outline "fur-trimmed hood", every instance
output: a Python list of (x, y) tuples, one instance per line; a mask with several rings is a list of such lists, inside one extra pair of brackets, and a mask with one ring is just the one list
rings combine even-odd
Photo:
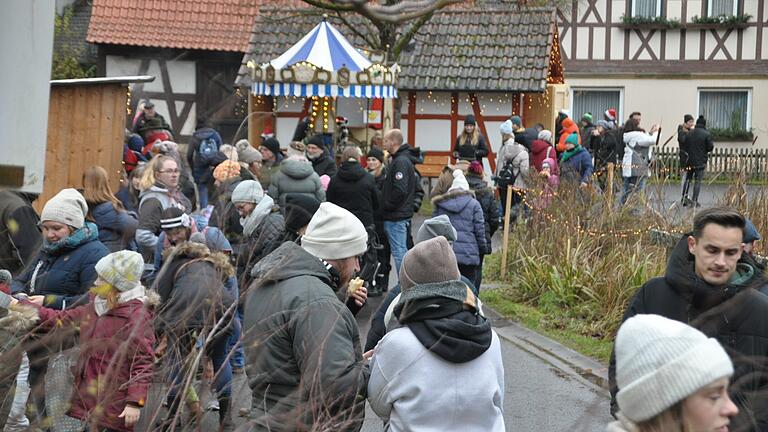
[(440, 195), (437, 195), (431, 198), (431, 203), (436, 204), (455, 198), (466, 195), (475, 196), (475, 192), (471, 190), (467, 191), (463, 190), (453, 190)]
[(187, 241), (167, 250), (163, 254), (163, 262), (170, 263), (178, 258), (201, 259), (211, 262), (214, 266), (222, 275), (226, 279), (235, 275), (235, 271), (227, 255), (223, 253), (210, 251), (207, 246), (199, 243), (191, 242)]

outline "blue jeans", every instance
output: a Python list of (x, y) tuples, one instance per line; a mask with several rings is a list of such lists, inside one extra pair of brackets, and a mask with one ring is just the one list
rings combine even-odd
[(242, 331), (242, 311), (238, 307), (235, 318), (232, 323), (232, 331), (227, 344), (227, 352), (231, 354), (229, 362), (232, 368), (237, 368), (242, 370), (244, 367), (244, 351), (243, 346), (240, 342), (240, 339)]
[(207, 207), (208, 203), (208, 189), (207, 184), (197, 184), (199, 199), (199, 207), (200, 209), (204, 209)]
[(407, 232), (409, 224), (409, 219), (397, 221), (384, 221), (384, 228), (390, 245), (391, 253), (395, 260), (396, 272), (399, 273), (403, 259), (407, 251)]
[(646, 180), (646, 176), (634, 176), (630, 177), (623, 177), (623, 189), (621, 199), (621, 205), (625, 204), (630, 194), (635, 193), (641, 193), (644, 189)]

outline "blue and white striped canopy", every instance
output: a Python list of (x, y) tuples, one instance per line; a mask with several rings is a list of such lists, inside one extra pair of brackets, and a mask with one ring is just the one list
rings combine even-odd
[(394, 85), (351, 85), (344, 87), (334, 84), (310, 84), (288, 83), (277, 83), (269, 84), (262, 82), (254, 82), (252, 89), (253, 94), (271, 96), (284, 96), (307, 97), (315, 96), (324, 97), (347, 97), (370, 98), (397, 98), (397, 91)]
[(366, 57), (359, 53), (337, 29), (324, 20), (283, 54), (269, 63), (276, 69), (283, 69), (301, 61), (305, 61), (329, 71), (337, 71), (344, 65), (352, 72), (362, 71), (372, 64)]

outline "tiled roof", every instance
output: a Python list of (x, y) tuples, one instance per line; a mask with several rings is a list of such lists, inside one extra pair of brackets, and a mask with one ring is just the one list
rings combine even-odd
[(88, 32), (87, 41), (93, 43), (144, 46), (150, 47), (245, 52), (254, 20), (261, 6), (280, 4), (295, 4), (295, 0), (97, 0), (93, 0), (92, 16)]
[[(411, 49), (402, 52), (399, 63), (402, 68), (398, 88), (404, 90), (534, 91), (543, 91), (546, 87), (547, 72), (554, 28), (554, 14), (551, 8), (522, 8), (500, 4), (493, 8), (466, 10), (448, 10), (438, 13), (418, 31), (411, 44)], [(242, 63), (236, 84), (246, 86), (251, 83), (245, 65), (251, 58), (259, 64), (276, 58), (309, 31), (319, 20), (318, 14), (304, 13), (282, 9), (263, 8), (253, 27), (250, 44)], [(329, 20), (358, 48), (367, 48), (365, 42), (332, 16)]]

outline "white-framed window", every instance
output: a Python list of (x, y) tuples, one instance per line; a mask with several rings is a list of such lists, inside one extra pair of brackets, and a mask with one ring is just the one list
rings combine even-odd
[(708, 0), (707, 6), (708, 16), (715, 17), (723, 15), (728, 16), (734, 16), (738, 15), (738, 0)]
[(743, 130), (751, 130), (751, 119), (752, 89), (713, 88), (709, 89), (700, 87), (699, 92), (698, 108), (697, 112), (705, 117), (707, 124), (707, 128)]
[(623, 100), (623, 88), (598, 88), (577, 87), (572, 88), (571, 101), (571, 118), (578, 123), (584, 114), (588, 113), (592, 114), (594, 122), (603, 118), (603, 113), (609, 109), (615, 109), (617, 112), (617, 123), (621, 123), (622, 115), (621, 109)]
[(631, 0), (631, 17), (657, 17), (661, 16), (662, 6), (662, 0)]

